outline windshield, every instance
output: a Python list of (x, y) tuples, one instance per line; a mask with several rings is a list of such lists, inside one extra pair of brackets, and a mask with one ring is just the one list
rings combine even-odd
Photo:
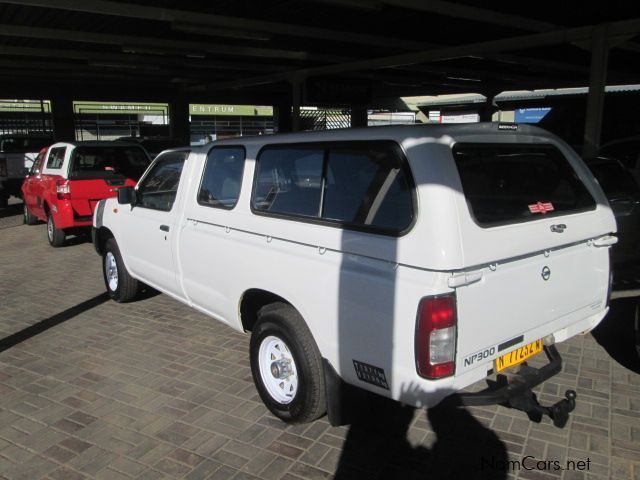
[(69, 173), (70, 178), (88, 179), (93, 178), (105, 178), (113, 176), (123, 176), (135, 180), (139, 179), (150, 163), (148, 156), (142, 148), (135, 146), (117, 146), (80, 146), (75, 149)]

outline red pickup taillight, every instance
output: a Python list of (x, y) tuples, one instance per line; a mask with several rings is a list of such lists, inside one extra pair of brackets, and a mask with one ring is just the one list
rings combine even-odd
[(70, 186), (67, 180), (58, 180), (56, 183), (56, 192), (58, 200), (69, 200), (71, 196)]
[(447, 295), (423, 298), (420, 303), (417, 317), (415, 354), (417, 371), (420, 376), (429, 379), (437, 379), (453, 375), (455, 371), (456, 337), (456, 326), (457, 320), (455, 300), (455, 295)]

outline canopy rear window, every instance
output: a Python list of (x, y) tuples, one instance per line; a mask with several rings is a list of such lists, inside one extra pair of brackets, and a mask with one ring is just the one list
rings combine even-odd
[(557, 148), (551, 145), (467, 144), (458, 144), (452, 149), (469, 209), (476, 222), (483, 227), (522, 222), (586, 211), (595, 209), (595, 201), (567, 160)]
[(149, 157), (141, 147), (133, 146), (80, 146), (75, 149), (71, 165), (70, 178), (81, 179), (109, 178), (115, 176), (121, 176), (135, 180), (139, 179), (150, 163)]

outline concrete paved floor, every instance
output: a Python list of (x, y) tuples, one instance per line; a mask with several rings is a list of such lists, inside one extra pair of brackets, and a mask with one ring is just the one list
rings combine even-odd
[(252, 382), (248, 361), (248, 338), (161, 294), (122, 306), (105, 299), (100, 262), (90, 243), (78, 238), (65, 248), (53, 249), (46, 242), (44, 225), (22, 227), (19, 206), (0, 214), (0, 335), (0, 424), (0, 479), (155, 479), (159, 478), (216, 479), (433, 478), (640, 479), (640, 366), (632, 354), (628, 330), (631, 300), (616, 301), (612, 315), (594, 335), (581, 336), (558, 346), (565, 360), (564, 370), (538, 390), (541, 401), (555, 401), (568, 387), (578, 391), (578, 405), (566, 429), (558, 430), (546, 418), (540, 425), (529, 422), (523, 413), (501, 407), (415, 411), (374, 401), (363, 407), (363, 417), (348, 427), (332, 428), (324, 418), (307, 425), (288, 426), (275, 419), (261, 403)]

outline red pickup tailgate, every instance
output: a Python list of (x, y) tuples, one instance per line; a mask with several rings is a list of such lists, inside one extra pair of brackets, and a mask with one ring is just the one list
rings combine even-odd
[(117, 189), (126, 186), (135, 186), (136, 182), (130, 179), (120, 178), (99, 178), (97, 179), (78, 179), (69, 181), (70, 195), (71, 202), (74, 212), (74, 216), (78, 217), (91, 216), (96, 205), (101, 199), (103, 199), (117, 196)]

